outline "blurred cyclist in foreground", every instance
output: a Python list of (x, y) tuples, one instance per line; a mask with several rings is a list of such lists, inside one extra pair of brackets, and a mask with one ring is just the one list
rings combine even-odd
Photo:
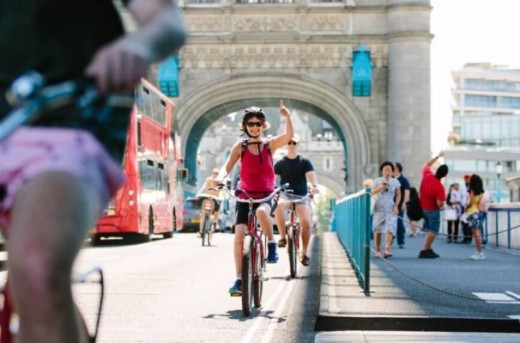
[[(21, 128), (0, 145), (0, 225), (5, 228), (9, 258), (9, 286), (20, 320), (17, 342), (86, 342), (86, 333), (72, 299), (71, 276), (73, 263), (91, 227), (123, 180), (120, 162), (123, 153), (131, 105), (130, 100), (127, 106), (118, 107), (110, 113), (84, 115), (74, 103), (46, 114), (31, 126)], [(136, 31), (125, 35), (121, 21), (112, 1), (28, 0), (1, 0), (0, 17), (0, 116), (4, 117), (11, 109), (4, 96), (9, 85), (20, 75), (32, 69), (43, 75), (47, 85), (86, 77), (92, 79), (101, 94), (122, 93), (132, 96), (135, 85), (146, 73), (149, 66), (175, 52), (182, 46), (186, 38), (186, 31), (182, 15), (176, 4), (169, 0), (122, 0), (141, 28)]]

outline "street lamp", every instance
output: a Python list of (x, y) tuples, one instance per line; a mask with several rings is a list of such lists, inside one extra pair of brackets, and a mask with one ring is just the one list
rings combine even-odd
[(500, 196), (501, 198), (500, 189), (500, 178), (502, 171), (502, 166), (500, 162), (497, 162), (495, 167), (496, 175), (497, 173), (496, 190), (496, 195), (497, 203), (500, 203)]

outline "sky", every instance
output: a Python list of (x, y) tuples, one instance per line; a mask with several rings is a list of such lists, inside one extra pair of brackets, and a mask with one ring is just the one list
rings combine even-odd
[(431, 0), (432, 9), (431, 16), (431, 31), (434, 36), (431, 46), (432, 110), (432, 153), (437, 152), (446, 146), (446, 138), (450, 128), (451, 118), (451, 71), (461, 69), (465, 63), (478, 62), (490, 62), (494, 64), (507, 65), (512, 68), (520, 68), (520, 32), (518, 23), (520, 12), (520, 0)]

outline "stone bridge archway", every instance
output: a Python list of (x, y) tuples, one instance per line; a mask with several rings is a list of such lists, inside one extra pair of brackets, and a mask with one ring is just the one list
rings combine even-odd
[[(305, 76), (281, 73), (249, 73), (234, 75), (208, 83), (194, 90), (180, 100), (178, 116), (179, 120), (179, 132), (182, 138), (182, 145), (187, 168), (193, 170), (196, 166), (196, 157), (198, 144), (203, 133), (215, 120), (229, 113), (241, 110), (254, 104), (276, 106), (279, 99), (286, 99), (291, 102), (292, 109), (300, 109), (316, 115), (330, 122), (337, 132), (344, 145), (344, 157), (348, 179), (347, 184), (343, 190), (347, 193), (358, 191), (366, 174), (370, 175), (371, 161), (368, 131), (358, 108), (336, 89), (327, 84)], [(342, 193), (335, 188), (334, 192)]]

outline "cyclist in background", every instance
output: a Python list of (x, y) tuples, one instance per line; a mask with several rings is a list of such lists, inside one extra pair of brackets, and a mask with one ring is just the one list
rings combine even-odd
[(205, 197), (210, 197), (213, 201), (213, 207), (212, 211), (213, 217), (213, 222), (218, 223), (218, 219), (220, 204), (221, 203), (217, 200), (219, 196), (219, 191), (215, 189), (218, 186), (219, 182), (218, 178), (219, 170), (218, 168), (213, 168), (211, 176), (207, 177), (204, 184), (198, 192), (196, 196), (197, 202), (201, 209), (200, 216), (201, 219), (199, 229), (199, 233), (201, 233), (204, 226), (205, 210), (203, 207), (203, 201)]
[[(130, 100), (128, 105), (111, 114), (106, 122), (106, 113), (87, 117), (73, 104), (50, 112), (30, 127), (22, 127), (0, 145), (0, 225), (6, 229), (10, 292), (21, 323), (16, 342), (78, 342), (87, 340), (85, 329), (73, 301), (71, 287), (71, 274), (74, 261), (90, 229), (116, 190), (122, 185), (123, 179), (120, 163), (124, 148), (131, 107)], [(3, 0), (0, 17), (0, 117), (5, 116), (11, 109), (4, 96), (9, 85), (19, 76), (30, 70), (35, 70), (44, 76), (47, 85), (87, 77), (94, 81), (100, 93), (107, 95), (113, 92), (133, 94), (134, 87), (145, 74), (150, 64), (168, 56), (178, 50), (186, 40), (186, 31), (181, 12), (175, 3), (168, 0), (122, 0), (141, 28), (127, 35), (112, 1), (81, 1), (58, 0), (46, 1), (18, 0)]]
[[(257, 107), (246, 108), (242, 116), (241, 129), (248, 137), (234, 144), (225, 165), (220, 170), (218, 179), (223, 180), (231, 171), (237, 162), (241, 162), (239, 181), (239, 189), (244, 190), (254, 198), (260, 199), (267, 196), (273, 192), (275, 187), (275, 177), (272, 156), (276, 150), (289, 142), (293, 135), (293, 129), (289, 111), (284, 105), (283, 100), (280, 100), (280, 114), (285, 120), (285, 133), (269, 138), (262, 138), (263, 131), (270, 127), (263, 110)], [(229, 292), (232, 296), (241, 294), (241, 271), (243, 238), (247, 228), (249, 207), (247, 203), (236, 202), (236, 219), (234, 249), (236, 280)], [(273, 200), (260, 204), (254, 204), (255, 212), (260, 226), (268, 238), (268, 250), (267, 263), (276, 263), (278, 259), (277, 246), (273, 233), (271, 214), (275, 207)], [(240, 198), (249, 198), (246, 194), (240, 192), (236, 195)]]
[[(275, 174), (279, 176), (281, 184), (289, 183), (288, 189), (292, 190), (292, 194), (303, 197), (309, 193), (307, 183), (308, 181), (312, 186), (311, 190), (313, 194), (319, 192), (317, 175), (311, 162), (297, 153), (297, 147), (300, 141), (299, 137), (295, 135), (288, 143), (287, 154), (280, 160), (276, 162), (274, 168)], [(300, 222), (302, 230), (301, 231), (303, 247), (302, 248), (301, 263), (305, 266), (309, 266), (310, 260), (308, 250), (311, 234), (312, 211), (309, 198), (303, 203), (295, 205), (296, 214)], [(287, 243), (285, 224), (285, 213), (290, 207), (290, 201), (284, 199), (280, 199), (275, 212), (275, 219), (280, 234), (279, 247), (285, 247)]]

